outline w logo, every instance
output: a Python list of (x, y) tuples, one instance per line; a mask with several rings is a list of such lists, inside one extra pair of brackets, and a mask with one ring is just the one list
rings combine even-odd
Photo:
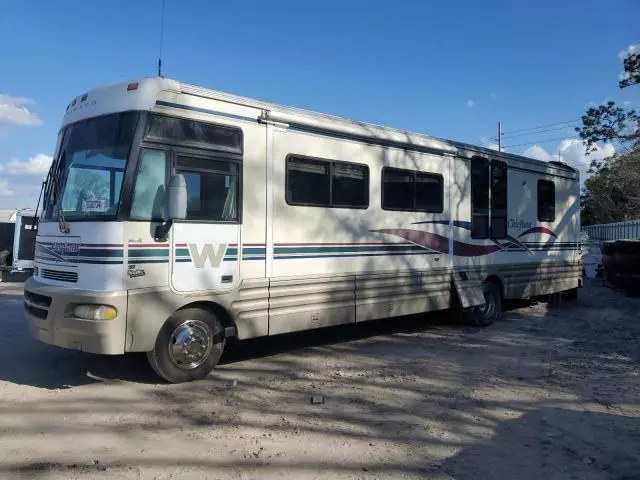
[(213, 244), (204, 244), (201, 251), (198, 250), (198, 244), (188, 244), (188, 248), (193, 262), (196, 268), (204, 268), (208, 260), (211, 267), (218, 267), (221, 263), (227, 249), (227, 244), (220, 244), (215, 249)]

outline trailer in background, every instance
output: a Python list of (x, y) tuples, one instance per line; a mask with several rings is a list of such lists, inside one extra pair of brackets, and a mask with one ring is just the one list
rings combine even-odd
[(31, 208), (17, 211), (0, 223), (0, 271), (14, 273), (32, 273), (34, 266), (35, 242), (37, 232), (37, 221)]

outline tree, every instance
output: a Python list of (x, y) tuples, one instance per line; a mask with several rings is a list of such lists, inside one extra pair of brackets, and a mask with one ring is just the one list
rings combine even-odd
[(623, 61), (624, 69), (624, 73), (623, 77), (619, 82), (619, 87), (622, 89), (634, 85), (640, 84), (640, 53), (629, 53)]
[(615, 156), (601, 168), (596, 174), (585, 180), (583, 193), (581, 197), (582, 210), (581, 215), (582, 225), (616, 222), (640, 218), (640, 148), (635, 150)]
[[(619, 144), (626, 150), (640, 147), (640, 117), (635, 110), (627, 110), (616, 105), (613, 100), (596, 107), (590, 107), (582, 118), (582, 126), (575, 129), (585, 145), (587, 154), (595, 151), (599, 142), (615, 142)], [(635, 85), (640, 84), (640, 55), (630, 48), (630, 52), (623, 61), (625, 73), (623, 78), (619, 83), (620, 89)], [(593, 163), (592, 166), (595, 172), (603, 165)]]
[[(582, 126), (576, 129), (585, 146), (587, 155), (597, 149), (597, 143), (614, 142), (619, 146), (620, 153), (600, 161), (592, 160), (590, 171), (593, 175), (585, 181), (583, 193), (581, 197), (582, 209), (582, 223), (585, 225), (597, 223), (607, 223), (640, 218), (640, 117), (635, 110), (626, 110), (611, 101), (596, 107), (590, 107), (582, 117)], [(629, 53), (623, 61), (625, 73), (619, 84), (620, 89), (640, 84), (640, 55), (630, 48)]]
[(627, 143), (636, 144), (640, 138), (640, 116), (633, 110), (626, 111), (621, 107), (616, 106), (615, 102), (610, 101), (605, 104), (595, 107), (590, 107), (582, 118), (583, 126), (575, 128), (585, 145), (588, 154), (597, 149), (597, 144), (601, 142), (616, 141), (619, 143)]

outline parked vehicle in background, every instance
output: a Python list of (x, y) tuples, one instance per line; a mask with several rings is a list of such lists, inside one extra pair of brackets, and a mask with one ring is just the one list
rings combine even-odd
[(24, 209), (15, 211), (7, 211), (0, 219), (0, 271), (10, 272), (29, 272), (33, 270), (34, 262), (36, 234), (37, 232), (37, 221), (34, 216), (34, 211), (29, 209)]
[(578, 171), (565, 164), (533, 160), (484, 148), (257, 101), (158, 77), (91, 90), (73, 100), (67, 108), (45, 194), (45, 203), (38, 233), (34, 276), (25, 285), (25, 310), (33, 336), (53, 345), (105, 354), (145, 351), (154, 370), (171, 383), (202, 378), (216, 365), (230, 336), (242, 339), (450, 308), (460, 309), (472, 325), (487, 326), (500, 316), (503, 299), (573, 292), (581, 285)]

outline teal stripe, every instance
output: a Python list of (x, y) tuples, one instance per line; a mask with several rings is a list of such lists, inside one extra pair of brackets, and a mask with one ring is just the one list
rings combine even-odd
[(261, 254), (264, 255), (266, 250), (264, 247), (244, 247), (242, 251), (243, 251), (243, 255), (257, 254)]
[(137, 258), (144, 257), (153, 257), (157, 256), (159, 257), (164, 256), (169, 257), (169, 249), (137, 249), (135, 250), (129, 250), (129, 257), (133, 257)]
[(350, 254), (336, 254), (314, 255), (281, 255), (274, 257), (277, 259), (299, 259), (322, 258), (338, 258), (361, 257), (393, 256), (412, 255), (435, 255), (440, 254), (440, 252), (430, 251), (422, 249), (424, 251), (392, 253), (372, 253)]
[(78, 256), (91, 257), (101, 258), (112, 257), (123, 257), (123, 252), (124, 251), (120, 250), (98, 249), (80, 248)]
[(168, 263), (168, 259), (143, 259), (139, 260), (131, 259), (127, 262), (130, 264), (166, 264)]
[(88, 264), (119, 264), (117, 265), (123, 264), (123, 260), (90, 260), (86, 259), (88, 260), (79, 260), (75, 263)]
[[(188, 249), (184, 248), (176, 248), (175, 251), (175, 255), (178, 256), (190, 256), (190, 252)], [(239, 250), (235, 247), (230, 247), (226, 250), (225, 254), (228, 254), (237, 255), (238, 251)], [(262, 254), (263, 252), (264, 254), (264, 248), (263, 250)]]
[(375, 246), (313, 246), (309, 247), (305, 246), (293, 247), (277, 247), (273, 249), (275, 254), (314, 253), (329, 253), (378, 252), (413, 251), (418, 251), (425, 250), (425, 248), (417, 245), (400, 245), (396, 246), (392, 245), (382, 245), (378, 246), (374, 245)]

